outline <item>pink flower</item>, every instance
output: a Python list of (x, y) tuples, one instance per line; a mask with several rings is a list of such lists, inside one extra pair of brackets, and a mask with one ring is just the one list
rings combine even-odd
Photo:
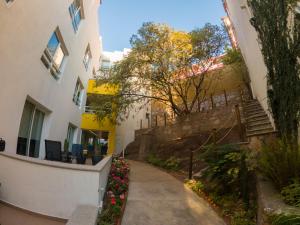
[(114, 205), (116, 204), (116, 199), (114, 198), (111, 199), (111, 204)]

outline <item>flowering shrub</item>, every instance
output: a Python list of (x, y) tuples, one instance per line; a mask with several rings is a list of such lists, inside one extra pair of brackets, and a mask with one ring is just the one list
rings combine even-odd
[(103, 211), (100, 215), (98, 225), (113, 225), (117, 223), (121, 216), (122, 212), (122, 208), (125, 204), (126, 199), (126, 195), (128, 191), (129, 181), (129, 166), (127, 162), (122, 158), (114, 158), (112, 162), (111, 169), (108, 181), (107, 190), (107, 201)]

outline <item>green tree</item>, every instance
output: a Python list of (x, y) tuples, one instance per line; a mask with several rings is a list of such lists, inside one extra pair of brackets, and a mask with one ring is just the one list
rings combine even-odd
[(296, 15), (295, 10), (297, 0), (248, 0), (249, 4), (252, 9), (253, 15), (251, 22), (258, 34), (265, 63), (268, 71), (267, 75), (268, 83), (268, 94), (269, 102), (277, 129), (282, 137), (291, 144), (297, 144), (300, 109), (300, 85), (299, 76), (300, 36), (300, 24), (294, 19)]
[[(181, 116), (191, 113), (200, 96), (204, 95), (207, 88), (204, 84), (205, 76), (214, 63), (214, 58), (218, 56), (224, 51), (224, 47), (227, 42), (227, 36), (222, 28), (207, 23), (203, 28), (194, 30), (189, 33), (175, 30), (164, 24), (144, 23), (136, 35), (133, 35), (131, 39), (131, 50), (127, 57), (117, 63), (109, 70), (103, 70), (97, 81), (98, 85), (105, 84), (115, 85), (119, 88), (117, 94), (96, 100), (95, 103), (100, 118), (111, 117), (113, 111), (121, 118), (136, 103), (145, 104), (151, 102), (158, 102), (164, 105), (173, 111), (176, 115)], [(113, 107), (106, 107), (109, 105)]]
[(246, 64), (240, 50), (239, 49), (231, 48), (226, 48), (226, 53), (224, 57), (223, 56), (223, 61), (224, 65), (227, 65), (231, 67), (235, 72), (237, 74), (240, 76), (241, 76), (242, 80), (246, 87), (249, 94), (252, 96), (252, 90), (250, 84), (251, 80), (250, 80)]

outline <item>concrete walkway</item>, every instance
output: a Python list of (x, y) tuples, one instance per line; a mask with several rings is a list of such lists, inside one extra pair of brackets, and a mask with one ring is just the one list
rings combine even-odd
[(200, 198), (176, 179), (170, 175), (154, 167), (144, 163), (132, 161), (130, 161), (131, 172), (130, 173), (130, 179), (129, 194), (122, 225), (225, 225), (225, 223), (210, 207), (206, 201)]
[(66, 222), (56, 220), (46, 217), (35, 214), (33, 214), (29, 213), (17, 208), (12, 207), (2, 203), (0, 203), (0, 225), (64, 225), (68, 222)]

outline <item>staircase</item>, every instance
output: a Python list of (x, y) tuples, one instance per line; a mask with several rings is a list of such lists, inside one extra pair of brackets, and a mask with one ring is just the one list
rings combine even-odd
[(244, 116), (246, 120), (246, 133), (247, 137), (257, 136), (269, 134), (275, 132), (274, 128), (273, 128), (268, 116), (267, 115), (263, 109), (258, 101), (259, 100), (254, 99), (253, 100), (249, 100), (245, 102), (244, 101), (243, 110)]

